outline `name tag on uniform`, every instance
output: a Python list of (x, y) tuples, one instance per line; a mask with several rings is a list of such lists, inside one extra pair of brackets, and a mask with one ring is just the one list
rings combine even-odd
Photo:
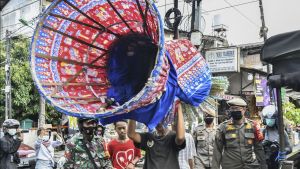
[(225, 139), (233, 139), (237, 138), (237, 134), (235, 133), (228, 133), (225, 135)]
[(197, 140), (201, 140), (199, 141), (205, 140), (205, 136), (197, 136)]

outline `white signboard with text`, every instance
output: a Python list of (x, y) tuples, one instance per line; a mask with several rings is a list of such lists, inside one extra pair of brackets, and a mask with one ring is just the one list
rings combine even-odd
[(239, 70), (239, 61), (238, 63), (239, 57), (239, 49), (236, 47), (232, 47), (234, 48), (218, 49), (207, 50), (205, 54), (205, 57), (209, 67), (212, 73), (234, 72), (238, 72)]

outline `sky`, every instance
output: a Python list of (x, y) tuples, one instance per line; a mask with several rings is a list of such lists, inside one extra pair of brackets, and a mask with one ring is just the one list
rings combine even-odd
[[(220, 19), (222, 23), (228, 27), (227, 35), (227, 39), (231, 45), (236, 45), (241, 44), (261, 42), (264, 40), (259, 37), (259, 32), (261, 24), (259, 5), (258, 0), (202, 0), (202, 11), (203, 15), (202, 26), (204, 34), (212, 35), (212, 27), (213, 19), (215, 15), (220, 15)], [(300, 0), (262, 0), (263, 2), (266, 26), (268, 27), (268, 37), (278, 34), (291, 31), (298, 30), (300, 29)], [(183, 1), (179, 0), (179, 5), (183, 15), (187, 15), (187, 5)], [(246, 3), (248, 2), (252, 2), (247, 4), (225, 9), (212, 12), (205, 12), (209, 11), (222, 8), (227, 7), (238, 4)], [(167, 4), (173, 2), (173, 0), (159, 0), (159, 7), (167, 2)], [(160, 12), (164, 13), (165, 6), (159, 8)], [(170, 5), (165, 8), (168, 9), (172, 7), (172, 5)], [(183, 13), (183, 5), (186, 11)]]

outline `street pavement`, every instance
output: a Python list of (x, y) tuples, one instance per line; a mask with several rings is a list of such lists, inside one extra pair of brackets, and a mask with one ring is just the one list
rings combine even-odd
[[(56, 153), (55, 151), (54, 159), (57, 161), (62, 157), (64, 156), (64, 151), (57, 151)], [(138, 165), (134, 168), (137, 169), (142, 169), (143, 167), (142, 163), (141, 165)]]
[[(290, 160), (294, 160), (295, 156), (296, 158), (297, 156), (300, 151), (300, 144), (297, 145), (293, 147), (293, 152), (291, 154), (287, 155), (287, 159)], [(64, 151), (56, 151), (55, 154), (54, 159), (55, 157), (56, 162), (57, 161), (62, 157), (63, 157), (64, 153)], [(143, 168), (142, 164), (140, 164), (134, 168), (138, 169), (142, 169)], [(23, 168), (26, 169), (30, 169), (28, 168)]]

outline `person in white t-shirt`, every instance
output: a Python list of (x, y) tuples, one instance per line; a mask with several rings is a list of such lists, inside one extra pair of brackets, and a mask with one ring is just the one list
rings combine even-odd
[(54, 148), (59, 146), (62, 145), (62, 140), (60, 136), (58, 135), (57, 134), (58, 141), (52, 141), (50, 140), (51, 136), (51, 132), (47, 130), (44, 128), (40, 128), (38, 131), (38, 139), (35, 143), (36, 157), (36, 165), (35, 169), (53, 169), (55, 163), (54, 158)]
[(197, 156), (195, 145), (195, 143), (192, 135), (191, 134), (186, 132), (185, 135), (186, 143), (186, 147), (180, 151), (179, 152), (178, 160), (179, 162), (180, 169), (194, 169), (194, 157)]

